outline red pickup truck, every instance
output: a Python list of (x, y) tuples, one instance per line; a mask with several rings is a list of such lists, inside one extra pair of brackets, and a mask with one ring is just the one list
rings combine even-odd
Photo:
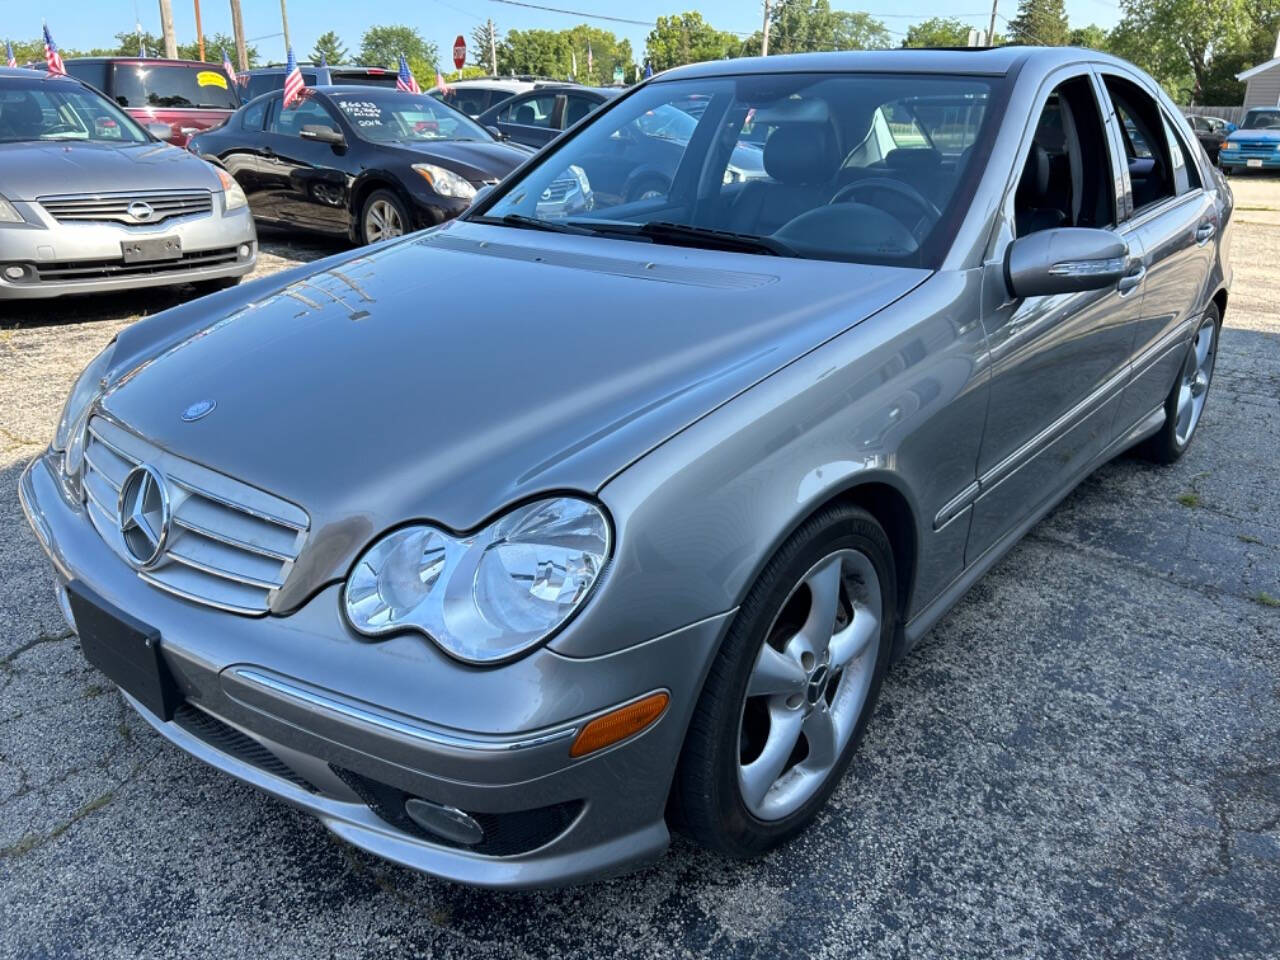
[(241, 99), (237, 84), (230, 79), (219, 64), (196, 61), (137, 58), (69, 58), (64, 63), (68, 74), (96, 87), (143, 124), (161, 123), (170, 126), (171, 133), (166, 139), (175, 145), (184, 146), (192, 134), (221, 124), (241, 105)]

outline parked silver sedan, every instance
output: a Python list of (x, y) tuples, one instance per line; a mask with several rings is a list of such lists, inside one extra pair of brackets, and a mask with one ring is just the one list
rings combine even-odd
[[(1081, 49), (845, 53), (706, 63), (665, 72), (610, 103), (481, 197), (459, 221), (192, 302), (128, 327), (87, 369), (70, 395), (51, 447), (24, 471), (20, 499), (56, 570), (56, 591), (85, 652), (161, 735), (215, 766), (309, 811), (350, 843), (444, 878), (499, 887), (575, 882), (660, 855), (673, 824), (727, 856), (759, 855), (810, 825), (850, 765), (886, 673), (977, 580), (1091, 470), (1131, 447), (1162, 463), (1182, 457), (1201, 424), (1228, 293), (1231, 195), (1158, 85), (1126, 63)], [(645, 160), (626, 133), (639, 118), (695, 96), (706, 102), (669, 183), (654, 196), (602, 199), (588, 214), (540, 215), (540, 197), (574, 168), (596, 177)], [(762, 143), (765, 178), (724, 176), (738, 141)]]
[(242, 191), (229, 175), (181, 149), (163, 143), (94, 89), (72, 78), (19, 69), (0, 69), (0, 299), (33, 298), (188, 283), (214, 288), (232, 285), (253, 269), (257, 254), (256, 232)]

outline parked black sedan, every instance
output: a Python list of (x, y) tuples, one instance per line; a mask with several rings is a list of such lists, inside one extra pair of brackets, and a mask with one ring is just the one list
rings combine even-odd
[(307, 87), (301, 99), (284, 108), (279, 90), (259, 97), (239, 109), (223, 126), (193, 137), (187, 148), (230, 171), (247, 195), (255, 219), (263, 224), (349, 237), (353, 242), (373, 242), (444, 222), (465, 210), (480, 187), (496, 183), (531, 154), (527, 147), (499, 142), (489, 131), (460, 112), (428, 96), (383, 88), (344, 86)]
[(613, 88), (597, 88), (571, 84), (558, 86), (544, 85), (512, 97), (492, 107), (475, 119), (484, 126), (497, 128), (507, 140), (539, 149), (553, 140), (562, 132), (623, 91)]

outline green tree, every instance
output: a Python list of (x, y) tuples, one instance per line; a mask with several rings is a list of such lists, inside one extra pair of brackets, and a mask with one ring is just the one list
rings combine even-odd
[[(586, 83), (611, 83), (615, 65), (621, 65), (625, 73), (634, 60), (629, 40), (620, 40), (609, 31), (582, 24), (566, 31), (533, 30), (510, 30), (499, 45), (498, 54), (499, 73), (529, 74), (559, 78), (568, 78), (573, 75), (576, 63), (576, 79)], [(588, 50), (592, 63), (588, 67)]]
[(1064, 46), (1069, 43), (1070, 33), (1065, 8), (1065, 0), (1021, 0), (1016, 17), (1009, 22), (1009, 39), (1012, 43), (1052, 46)]
[[(1254, 56), (1256, 42), (1266, 47), (1261, 31), (1272, 30), (1279, 15), (1276, 0), (1122, 0), (1123, 17), (1112, 36), (1114, 50), (1148, 71), (1180, 102), (1204, 103), (1225, 96), (1227, 103), (1238, 102), (1241, 89), (1229, 68)], [(1259, 62), (1270, 57), (1268, 48)]]
[(470, 51), (472, 64), (483, 69), (485, 75), (493, 69), (491, 63), (491, 50), (501, 43), (501, 35), (491, 21), (486, 21), (472, 30)]
[(646, 56), (656, 71), (690, 63), (722, 59), (736, 54), (742, 45), (741, 40), (734, 34), (716, 29), (706, 22), (700, 13), (692, 11), (668, 16), (659, 16), (655, 27), (646, 38)]
[(902, 47), (946, 47), (967, 46), (970, 28), (966, 22), (954, 17), (933, 17), (908, 27), (906, 36), (902, 43)]
[(361, 64), (371, 66), (395, 67), (401, 54), (407, 57), (410, 68), (424, 88), (430, 85), (438, 68), (438, 50), (435, 44), (424, 39), (417, 29), (403, 25), (375, 25), (366, 30), (362, 37), (358, 56)]
[[(771, 10), (769, 52), (775, 54), (838, 50), (885, 49), (890, 46), (890, 35), (884, 23), (863, 12), (832, 11), (829, 0), (781, 0)], [(761, 50), (761, 37), (758, 32), (744, 43), (744, 53), (757, 56)]]
[(315, 46), (310, 55), (312, 62), (318, 64), (324, 61), (331, 65), (338, 65), (346, 62), (348, 58), (348, 51), (342, 43), (335, 31), (327, 31), (317, 38)]
[(1108, 32), (1096, 24), (1090, 24), (1084, 27), (1070, 29), (1068, 44), (1072, 46), (1102, 51), (1108, 51)]

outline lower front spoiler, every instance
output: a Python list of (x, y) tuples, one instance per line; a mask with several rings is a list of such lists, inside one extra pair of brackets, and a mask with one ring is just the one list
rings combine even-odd
[(399, 864), (447, 880), (494, 889), (516, 889), (566, 885), (618, 873), (657, 859), (669, 844), (669, 832), (662, 818), (633, 832), (608, 839), (592, 847), (543, 856), (534, 853), (518, 859), (479, 857), (423, 842), (388, 825), (362, 802), (347, 802), (309, 791), (212, 747), (174, 722), (164, 722), (122, 691), (128, 704), (167, 740), (198, 759), (238, 779), (317, 817), (334, 834), (357, 847)]

